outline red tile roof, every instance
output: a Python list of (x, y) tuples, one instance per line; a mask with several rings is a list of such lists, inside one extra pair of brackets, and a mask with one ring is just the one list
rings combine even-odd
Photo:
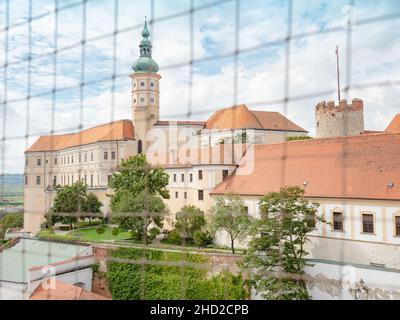
[(234, 107), (218, 110), (206, 121), (206, 129), (226, 130), (227, 129), (260, 129), (284, 131), (308, 132), (277, 112), (257, 111), (250, 111), (246, 105), (239, 105)]
[(134, 140), (134, 127), (132, 121), (128, 120), (121, 120), (110, 123), (101, 125), (75, 133), (59, 135), (43, 136), (39, 137), (36, 141), (26, 152), (37, 152), (61, 150), (72, 147), (89, 144), (101, 141), (130, 140)]
[[(215, 187), (212, 194), (223, 194), (232, 192), (238, 194), (260, 196), (272, 191), (278, 191), (282, 186), (293, 185), (301, 186), (305, 183), (306, 197), (379, 199), (400, 200), (400, 133), (394, 134), (383, 133), (376, 134), (347, 137), (307, 140), (267, 145), (255, 145), (254, 150), (254, 169), (249, 175), (240, 175), (243, 170), (240, 166), (236, 172), (223, 182)], [(243, 160), (251, 161), (252, 153), (248, 152)], [(395, 183), (393, 188), (388, 187), (389, 183)]]
[(97, 294), (93, 292), (89, 292), (77, 286), (69, 284), (56, 280), (55, 283), (55, 288), (51, 289), (46, 287), (50, 287), (51, 282), (47, 283), (49, 285), (44, 287), (41, 283), (33, 293), (30, 298), (30, 300), (111, 300), (110, 298)]
[(397, 114), (393, 119), (386, 129), (384, 130), (387, 132), (400, 132), (400, 114)]

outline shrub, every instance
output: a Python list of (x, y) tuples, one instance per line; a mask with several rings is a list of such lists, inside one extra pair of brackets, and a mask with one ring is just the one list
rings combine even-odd
[(179, 245), (183, 244), (182, 243), (182, 238), (177, 230), (173, 229), (175, 230), (170, 231), (166, 237), (162, 240), (163, 243)]
[[(195, 268), (191, 266), (178, 266), (150, 265), (143, 266), (139, 264), (110, 261), (108, 264), (108, 270), (106, 274), (110, 292), (115, 300), (137, 300), (141, 299), (150, 300), (175, 300), (179, 299), (200, 300), (209, 300), (207, 299), (220, 300), (224, 299), (231, 300), (240, 300), (246, 298), (244, 286), (244, 282), (241, 275), (234, 275), (228, 272), (225, 272), (210, 278), (206, 269), (202, 268)], [(131, 248), (120, 248), (110, 252), (111, 257), (125, 258), (136, 260), (143, 258), (154, 261), (185, 262), (205, 265), (209, 265), (209, 257), (204, 255), (178, 252), (169, 252), (154, 250), (147, 250)]]
[(207, 247), (207, 246), (212, 244), (213, 242), (213, 237), (208, 231), (204, 232), (199, 230), (194, 233), (194, 241), (197, 246), (202, 247)]
[(161, 233), (159, 229), (154, 227), (155, 228), (151, 228), (149, 231), (149, 239), (152, 240), (153, 240)]
[(106, 230), (105, 229), (103, 226), (98, 226), (100, 227), (96, 228), (96, 232), (99, 236), (105, 233)]
[(114, 227), (112, 230), (112, 235), (115, 237), (117, 237), (120, 232), (120, 229), (118, 227)]

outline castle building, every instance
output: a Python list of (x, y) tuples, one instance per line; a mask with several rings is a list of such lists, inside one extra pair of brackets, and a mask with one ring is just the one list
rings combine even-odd
[[(24, 231), (35, 233), (39, 230), (45, 215), (51, 207), (57, 185), (65, 186), (83, 180), (90, 191), (95, 192), (104, 204), (103, 213), (109, 214), (108, 182), (121, 160), (145, 152), (149, 162), (164, 167), (169, 176), (170, 199), (166, 200), (172, 218), (185, 204), (193, 204), (207, 213), (216, 198), (234, 192), (243, 199), (249, 214), (258, 217), (260, 210), (258, 204), (260, 197), (283, 186), (296, 185), (304, 188), (308, 199), (320, 203), (319, 214), (331, 224), (318, 225), (310, 235), (311, 241), (308, 248), (311, 258), (317, 267), (309, 271), (328, 275), (341, 281), (343, 265), (353, 268), (351, 283), (364, 279), (370, 286), (378, 288), (385, 286), (389, 296), (400, 298), (400, 285), (395, 285), (387, 279), (400, 279), (400, 152), (392, 146), (400, 145), (400, 115), (396, 116), (385, 131), (368, 131), (364, 129), (364, 102), (358, 98), (349, 103), (342, 99), (337, 106), (332, 102), (321, 102), (315, 107), (316, 139), (287, 142), (289, 137), (306, 136), (308, 132), (279, 113), (252, 110), (244, 104), (218, 110), (204, 121), (185, 121), (160, 120), (160, 81), (159, 66), (152, 57), (152, 44), (146, 22), (140, 44), (140, 56), (132, 66), (132, 120), (121, 120), (65, 135), (41, 136), (26, 152), (24, 203)], [(224, 232), (218, 232), (215, 239), (217, 244), (228, 245), (229, 240)], [(316, 287), (311, 290), (316, 297), (330, 298)], [(350, 291), (339, 293), (339, 298), (349, 298)]]
[(353, 99), (352, 103), (348, 105), (347, 100), (341, 100), (337, 106), (336, 106), (334, 101), (327, 102), (322, 102), (317, 105), (315, 109), (316, 131), (316, 137), (319, 138), (334, 137), (359, 135), (364, 133), (364, 105), (362, 100), (358, 99)]
[[(184, 204), (196, 202), (203, 210), (207, 210), (211, 205), (210, 193), (215, 186), (235, 170), (236, 164), (233, 148), (225, 148), (229, 154), (224, 156), (224, 163), (218, 157), (211, 160), (207, 157), (200, 161), (191, 159), (177, 163), (183, 157), (178, 153), (184, 149), (215, 149), (222, 146), (244, 141), (257, 144), (283, 142), (287, 137), (306, 135), (308, 132), (279, 113), (263, 111), (252, 111), (244, 104), (216, 111), (207, 121), (178, 121), (160, 120), (160, 81), (159, 66), (152, 57), (152, 45), (148, 28), (145, 22), (140, 43), (140, 56), (132, 65), (133, 72), (130, 76), (132, 84), (132, 120), (121, 120), (101, 125), (78, 132), (61, 135), (40, 136), (25, 152), (24, 225), (25, 231), (35, 233), (39, 231), (45, 215), (51, 207), (56, 193), (54, 187), (70, 185), (78, 181), (83, 181), (91, 192), (95, 193), (104, 204), (102, 210), (105, 215), (110, 213), (108, 182), (121, 160), (146, 151), (149, 161), (163, 166), (171, 176), (169, 186), (171, 197), (167, 202), (171, 212), (177, 212)], [(160, 154), (168, 155), (160, 160)]]

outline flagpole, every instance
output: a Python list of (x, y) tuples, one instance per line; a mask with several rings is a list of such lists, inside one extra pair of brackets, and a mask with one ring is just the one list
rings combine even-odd
[(337, 83), (338, 95), (338, 99), (340, 103), (341, 98), (340, 81), (340, 75), (339, 58), (339, 48), (337, 45), (336, 49), (337, 63)]

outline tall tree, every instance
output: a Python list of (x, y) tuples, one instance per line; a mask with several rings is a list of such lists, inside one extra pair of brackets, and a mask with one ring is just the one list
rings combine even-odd
[(182, 237), (188, 239), (189, 241), (193, 241), (195, 232), (202, 229), (206, 223), (204, 216), (204, 212), (200, 210), (200, 209), (193, 205), (185, 205), (176, 215), (176, 220), (175, 227)]
[(261, 217), (255, 221), (251, 230), (251, 238), (243, 265), (251, 270), (250, 275), (250, 282), (257, 292), (267, 299), (279, 300), (294, 299), (310, 299), (305, 283), (300, 279), (304, 273), (305, 267), (309, 265), (304, 258), (308, 253), (305, 249), (305, 245), (308, 240), (307, 234), (314, 229), (316, 220), (323, 221), (315, 215), (320, 204), (307, 201), (304, 197), (304, 190), (296, 186), (283, 187), (279, 192), (272, 192), (260, 199), (260, 204)]
[(248, 214), (243, 202), (239, 196), (231, 194), (224, 197), (217, 197), (215, 203), (210, 209), (211, 217), (211, 225), (214, 230), (222, 229), (226, 231), (230, 237), (231, 249), (233, 254), (235, 254), (235, 241), (239, 239), (245, 238), (251, 224), (251, 218)]
[(103, 217), (100, 209), (103, 204), (102, 204), (94, 193), (88, 193), (86, 185), (82, 182), (76, 182), (70, 186), (58, 187), (56, 190), (57, 194), (53, 202), (53, 205), (49, 213), (52, 223), (60, 222), (64, 224), (69, 224), (72, 228), (74, 223), (76, 222), (78, 218), (83, 218), (87, 217), (90, 221), (94, 217)]
[(162, 221), (164, 216), (167, 212), (167, 208), (162, 200), (170, 198), (167, 188), (169, 176), (162, 168), (152, 166), (148, 163), (144, 154), (141, 154), (122, 161), (117, 171), (112, 177), (109, 184), (113, 191), (111, 198), (111, 207), (113, 214), (114, 221), (118, 223), (120, 228), (124, 230), (132, 230), (138, 238), (143, 238), (145, 243), (147, 243), (148, 231), (148, 227), (153, 223), (162, 228)]

